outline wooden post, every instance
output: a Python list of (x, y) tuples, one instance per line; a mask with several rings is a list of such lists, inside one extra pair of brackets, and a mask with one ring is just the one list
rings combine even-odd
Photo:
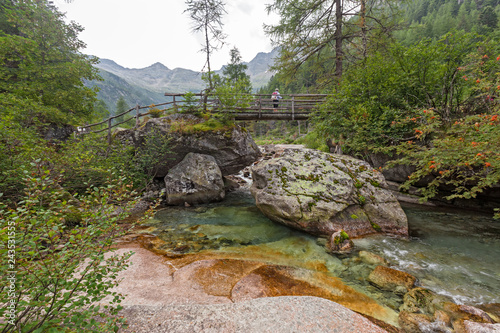
[(135, 111), (136, 109), (136, 122), (135, 127), (137, 128), (139, 125), (139, 104), (136, 104)]
[(294, 101), (294, 96), (292, 96), (292, 120), (294, 120), (294, 110), (295, 106)]
[(301, 132), (301, 127), (300, 124), (301, 126), (301, 122), (299, 119), (298, 122), (298, 135), (300, 138)]
[(261, 119), (262, 103), (262, 98), (263, 97), (259, 96), (259, 102), (258, 100), (259, 106), (259, 119)]
[(173, 107), (175, 111), (176, 112), (177, 112), (176, 97), (174, 94), (173, 99)]

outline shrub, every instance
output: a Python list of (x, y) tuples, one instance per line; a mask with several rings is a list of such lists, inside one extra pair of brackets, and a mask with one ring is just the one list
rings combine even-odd
[(163, 114), (164, 111), (162, 110), (160, 110), (156, 108), (151, 108), (149, 111), (149, 116), (150, 114), (151, 118), (160, 118)]
[[(116, 205), (125, 205), (130, 196), (129, 188), (124, 178), (111, 174), (106, 187), (92, 187), (85, 195), (67, 199), (67, 192), (62, 189), (58, 182), (60, 175), (54, 175), (43, 166), (44, 162), (39, 161), (33, 163), (31, 171), (25, 173), (26, 190), (23, 202), (18, 207), (10, 208), (0, 204), (0, 239), (4, 245), (0, 250), (1, 257), (10, 259), (1, 261), (2, 272), (9, 272), (10, 280), (2, 278), (0, 288), (0, 317), (7, 318), (8, 322), (0, 322), (0, 331), (38, 332), (59, 331), (116, 331), (124, 325), (124, 320), (116, 317), (123, 296), (109, 290), (117, 284), (117, 273), (127, 267), (127, 260), (131, 254), (119, 255), (104, 255), (109, 251), (114, 237), (120, 235), (115, 223), (125, 214), (115, 214)], [(75, 211), (78, 211), (78, 224), (69, 226), (65, 220), (75, 218)], [(110, 302), (102, 308), (96, 305), (107, 296)]]

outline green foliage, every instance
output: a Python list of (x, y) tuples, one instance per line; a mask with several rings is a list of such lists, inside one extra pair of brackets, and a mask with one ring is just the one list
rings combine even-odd
[(443, 35), (455, 29), (467, 32), (473, 32), (481, 34), (493, 36), (498, 25), (498, 15), (500, 11), (500, 2), (496, 1), (480, 1), (466, 0), (462, 1), (450, 0), (437, 1), (421, 0), (407, 2), (403, 7), (403, 11), (408, 28), (395, 33), (395, 36), (405, 45), (410, 45), (424, 38), (438, 39)]
[(278, 24), (265, 26), (266, 32), (280, 49), (280, 54), (275, 60), (273, 68), (280, 71), (280, 76), (288, 83), (293, 80), (304, 66), (309, 66), (308, 71), (314, 78), (316, 84), (326, 85), (339, 80), (343, 73), (343, 64), (349, 56), (360, 58), (371, 49), (379, 46), (381, 41), (386, 39), (385, 35), (393, 29), (395, 22), (393, 1), (368, 2), (364, 1), (357, 2), (321, 0), (313, 1), (276, 0), (267, 6), (267, 12), (274, 12), (281, 17)]
[(222, 46), (226, 37), (222, 30), (223, 25), (222, 20), (223, 15), (226, 13), (224, 1), (218, 0), (186, 0), (187, 9), (183, 11), (188, 13), (193, 24), (192, 29), (193, 32), (202, 32), (204, 35), (202, 47), (201, 51), (206, 54), (206, 59), (208, 90), (209, 93), (214, 87), (213, 75), (211, 67), (211, 54)]
[(151, 108), (149, 111), (149, 115), (153, 118), (160, 118), (163, 114), (164, 111), (156, 108)]
[[(430, 176), (432, 180), (425, 189), (420, 190), (426, 199), (431, 198), (438, 194), (439, 187), (445, 185), (452, 188), (453, 192), (447, 199), (463, 198), (467, 199), (474, 198), (486, 189), (500, 183), (500, 125), (498, 104), (493, 114), (475, 115), (467, 116), (458, 120), (451, 126), (445, 126), (440, 118), (435, 116), (435, 112), (426, 112), (423, 116), (425, 121), (418, 129), (423, 132), (419, 137), (419, 141), (409, 141), (392, 148), (395, 152), (404, 156), (400, 159), (389, 164), (390, 167), (399, 164), (414, 165), (417, 169), (403, 186), (405, 190), (420, 179)], [(500, 218), (498, 212), (495, 217)]]
[(334, 244), (338, 245), (343, 243), (345, 241), (350, 239), (349, 235), (343, 230), (341, 230), (339, 235), (334, 238)]
[(457, 33), (448, 35), (438, 41), (424, 40), (413, 46), (405, 48), (397, 44), (387, 52), (380, 52), (368, 57), (364, 63), (350, 68), (343, 81), (323, 106), (315, 119), (317, 123), (316, 130), (324, 137), (332, 137), (344, 145), (345, 151), (361, 154), (368, 150), (410, 140), (415, 137), (414, 124), (420, 121), (417, 109), (424, 108), (433, 108), (446, 123), (465, 113), (474, 114), (483, 110), (485, 103), (480, 97), (480, 93), (470, 80), (459, 79), (470, 60), (468, 55), (479, 48), (484, 51), (491, 50), (490, 44), (479, 41), (474, 35)]
[(83, 55), (78, 51), (85, 45), (76, 37), (83, 29), (74, 22), (68, 24), (64, 22), (64, 14), (51, 10), (35, 1), (23, 1), (9, 4), (2, 2), (2, 14), (11, 28), (5, 28), (0, 36), (0, 91), (5, 97), (0, 102), (0, 109), (23, 121), (29, 126), (36, 122), (64, 124), (71, 123), (79, 123), (84, 119), (90, 120), (95, 100), (95, 91), (84, 86), (84, 80), (97, 79), (97, 70), (92, 66), (97, 62), (96, 58)]
[[(124, 320), (116, 317), (123, 296), (110, 290), (117, 285), (117, 274), (128, 266), (127, 261), (131, 254), (116, 255), (109, 252), (113, 238), (120, 235), (115, 223), (125, 215), (114, 213), (117, 205), (125, 205), (130, 195), (125, 179), (111, 173), (106, 187), (91, 187), (86, 194), (75, 198), (67, 195), (58, 182), (60, 176), (45, 168), (46, 162), (37, 159), (24, 174), (26, 184), (24, 198), (17, 207), (9, 208), (0, 203), (0, 238), (3, 244), (10, 244), (1, 248), (0, 253), (4, 259), (0, 264), (3, 272), (14, 272), (8, 277), (15, 277), (15, 285), (5, 278), (0, 281), (0, 317), (13, 320), (0, 322), (0, 331), (5, 332), (17, 331), (22, 332), (72, 331), (85, 332), (115, 332), (124, 325)], [(79, 214), (77, 226), (68, 222), (75, 220), (75, 211)], [(108, 301), (104, 308), (98, 305), (105, 297)], [(14, 309), (15, 316), (8, 316), (9, 306)]]
[(109, 118), (111, 114), (110, 113), (108, 109), (108, 107), (105, 102), (101, 100), (97, 100), (94, 106), (94, 115), (96, 120), (99, 121)]
[(135, 152), (131, 165), (128, 166), (128, 170), (136, 177), (136, 182), (141, 181), (145, 189), (153, 180), (157, 173), (156, 166), (160, 163), (165, 160), (170, 152), (170, 139), (168, 136), (153, 128), (148, 133), (141, 145)]
[(222, 111), (237, 111), (243, 108), (248, 108), (253, 99), (252, 95), (248, 95), (248, 91), (247, 80), (241, 79), (235, 82), (228, 81), (224, 81), (224, 83), (217, 85), (213, 93), (214, 97), (220, 102), (219, 109)]
[(199, 100), (193, 92), (188, 92), (183, 95), (183, 103), (180, 112), (185, 113), (194, 113), (197, 109), (197, 105), (199, 104)]
[(48, 149), (42, 149), (44, 142), (38, 137), (33, 128), (26, 128), (15, 121), (13, 116), (2, 116), (0, 113), (0, 193), (3, 193), (2, 201), (19, 201), (25, 183), (21, 180), (24, 177), (23, 170), (28, 167), (30, 162), (34, 159), (42, 158)]
[(326, 143), (325, 137), (321, 135), (318, 131), (313, 131), (300, 138), (295, 141), (298, 144), (304, 144), (307, 148), (321, 150), (319, 151), (329, 152), (329, 149)]
[(183, 120), (179, 120), (171, 124), (171, 131), (176, 132), (182, 133), (191, 134), (202, 132), (219, 132), (230, 133), (235, 126), (232, 121), (227, 121), (227, 119), (223, 117), (211, 117), (202, 122), (195, 121), (197, 122)]

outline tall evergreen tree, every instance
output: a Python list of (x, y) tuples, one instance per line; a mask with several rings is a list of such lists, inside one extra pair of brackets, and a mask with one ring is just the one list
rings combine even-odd
[(479, 15), (479, 20), (480, 24), (484, 27), (485, 32), (489, 32), (492, 31), (497, 28), (498, 22), (498, 18), (492, 6), (485, 6), (481, 11)]
[[(116, 103), (116, 113), (114, 114), (118, 115), (128, 110), (129, 108), (123, 96), (120, 96)], [(122, 115), (117, 118), (115, 118), (115, 123), (119, 123), (125, 120), (125, 116), (127, 115)]]
[(1, 14), (8, 23), (1, 25), (0, 42), (0, 92), (4, 95), (0, 104), (0, 110), (10, 113), (14, 112), (16, 117), (21, 118), (26, 125), (34, 122), (55, 123), (82, 123), (82, 118), (89, 119), (92, 113), (96, 92), (92, 89), (84, 86), (84, 80), (98, 79), (97, 70), (92, 66), (97, 62), (96, 58), (83, 55), (80, 51), (85, 45), (77, 36), (84, 28), (73, 22), (68, 24), (64, 20), (64, 15), (47, 7), (44, 0), (25, 0), (23, 1), (2, 1)]
[(242, 86), (244, 92), (249, 93), (251, 92), (252, 88), (249, 75), (245, 73), (248, 67), (248, 66), (242, 62), (241, 56), (239, 51), (235, 46), (230, 52), (231, 59), (229, 64), (225, 66), (223, 70), (224, 80), (228, 83), (234, 86), (238, 83)]
[[(314, 57), (334, 62), (334, 77), (331, 77), (331, 69), (323, 70), (323, 76), (329, 76), (329, 81), (342, 78), (346, 49), (345, 45), (346, 41), (359, 43), (362, 55), (366, 55), (367, 39), (382, 31), (386, 33), (390, 31), (387, 12), (383, 11), (379, 1), (375, 2), (369, 2), (365, 0), (350, 1), (336, 0), (315, 0), (311, 1), (283, 0), (275, 0), (273, 4), (267, 6), (267, 12), (275, 12), (281, 17), (278, 25), (269, 25), (265, 27), (267, 34), (271, 37), (273, 42), (280, 47), (280, 56), (276, 59), (275, 68), (280, 69), (282, 74), (286, 77), (293, 77), (306, 62)], [(390, 6), (384, 8), (389, 10)]]

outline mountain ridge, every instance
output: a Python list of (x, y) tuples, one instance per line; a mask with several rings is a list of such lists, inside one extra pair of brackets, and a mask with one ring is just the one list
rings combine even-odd
[[(202, 73), (188, 69), (180, 68), (170, 69), (159, 61), (144, 68), (127, 68), (118, 64), (113, 60), (103, 58), (94, 66), (99, 69), (103, 81), (90, 81), (85, 84), (90, 87), (97, 86), (100, 90), (97, 97), (105, 102), (110, 112), (114, 114), (116, 102), (122, 96), (130, 107), (137, 104), (146, 105), (168, 101), (164, 93), (200, 92), (206, 85), (202, 78)], [(269, 69), (274, 63), (273, 59), (277, 56), (278, 51), (276, 49), (270, 52), (260, 52), (249, 62), (243, 63), (248, 66), (247, 73), (250, 77), (253, 88), (257, 89), (267, 84), (274, 73)], [(214, 73), (222, 75), (223, 67)]]

